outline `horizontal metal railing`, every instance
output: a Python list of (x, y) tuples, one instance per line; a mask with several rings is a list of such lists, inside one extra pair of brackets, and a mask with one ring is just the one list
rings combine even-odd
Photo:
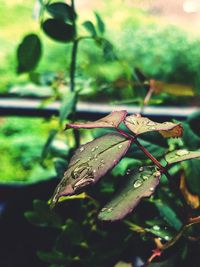
[[(8, 98), (4, 97), (0, 99), (0, 116), (28, 116), (45, 117), (49, 117), (53, 115), (58, 115), (59, 111), (60, 102), (56, 101), (56, 102), (43, 106), (41, 106), (41, 100), (35, 99), (21, 98), (23, 99), (15, 98)], [(85, 119), (98, 118), (107, 114), (114, 110), (127, 110), (129, 114), (140, 113), (141, 109), (139, 106), (115, 105), (111, 105), (100, 103), (78, 102), (77, 107), (77, 114), (80, 119)], [(191, 114), (199, 109), (198, 107), (186, 107), (156, 106), (147, 106), (144, 110), (143, 115), (151, 117), (170, 118), (180, 119), (181, 120), (187, 118)]]

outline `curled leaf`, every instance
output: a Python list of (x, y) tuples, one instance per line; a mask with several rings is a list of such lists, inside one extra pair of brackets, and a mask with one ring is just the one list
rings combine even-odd
[(163, 135), (163, 136), (167, 138), (170, 137), (181, 137), (183, 132), (182, 126), (178, 123), (167, 122), (161, 123), (155, 122), (145, 117), (143, 117), (139, 114), (134, 115), (128, 116), (127, 116), (124, 121), (127, 128), (135, 134), (138, 135), (143, 133), (156, 131)]
[(169, 165), (177, 163), (183, 161), (196, 158), (200, 158), (200, 151), (189, 151), (185, 149), (180, 149), (182, 150), (177, 150), (169, 153), (165, 155), (165, 159), (168, 163)]
[(119, 111), (114, 111), (112, 112), (108, 115), (96, 121), (92, 122), (82, 122), (72, 123), (66, 124), (66, 129), (71, 128), (83, 128), (87, 129), (96, 128), (117, 128), (119, 125), (124, 119), (127, 114), (127, 112), (126, 110), (123, 110)]
[(193, 209), (197, 209), (200, 205), (200, 200), (198, 196), (199, 195), (197, 195), (190, 193), (187, 187), (185, 177), (183, 172), (180, 178), (180, 189), (185, 199), (189, 206), (190, 205)]
[(145, 167), (141, 167), (138, 169), (134, 170), (134, 172), (126, 178), (126, 184), (122, 189), (100, 212), (98, 216), (99, 220), (109, 221), (113, 221), (122, 219), (136, 207), (142, 198), (146, 197), (150, 197), (154, 192), (160, 180), (161, 174), (154, 166), (149, 166)]
[(179, 84), (171, 84), (160, 81), (154, 80), (150, 80), (150, 85), (154, 92), (157, 93), (166, 92), (164, 93), (172, 94), (178, 96), (194, 96), (194, 88), (192, 86)]
[(74, 156), (72, 157), (67, 170), (64, 174), (64, 176), (61, 181), (58, 185), (53, 196), (51, 204), (52, 208), (56, 204), (61, 196), (65, 196), (77, 194), (87, 186), (96, 183), (101, 177), (107, 173), (107, 171), (113, 168), (123, 156), (127, 151), (132, 141), (127, 139), (122, 136), (122, 135), (115, 133), (102, 136), (86, 144), (79, 147), (75, 152)]

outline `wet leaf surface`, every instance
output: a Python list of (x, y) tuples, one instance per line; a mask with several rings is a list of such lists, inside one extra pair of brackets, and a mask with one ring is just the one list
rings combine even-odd
[(131, 143), (131, 141), (116, 133), (108, 134), (98, 138), (86, 144), (79, 147), (76, 151), (70, 162), (67, 170), (64, 174), (64, 176), (59, 184), (56, 189), (52, 199), (52, 208), (61, 196), (73, 195), (79, 192), (87, 186), (95, 183), (104, 175), (106, 174), (108, 170), (112, 169), (119, 161), (127, 151)]
[(154, 192), (160, 180), (161, 174), (154, 166), (149, 166), (147, 167), (141, 167), (137, 169), (126, 178), (126, 183), (121, 190), (100, 212), (98, 216), (99, 220), (110, 221), (118, 220), (123, 218), (134, 209), (143, 197), (150, 197)]
[(76, 129), (83, 128), (87, 129), (96, 128), (115, 128), (119, 126), (119, 125), (124, 119), (127, 114), (127, 111), (123, 110), (119, 111), (114, 111), (108, 115), (96, 121), (92, 122), (88, 121), (89, 122), (82, 122), (72, 123), (66, 124), (66, 129), (71, 128), (78, 128)]
[(172, 164), (187, 160), (191, 159), (198, 158), (200, 157), (200, 151), (189, 151), (185, 149), (181, 149), (183, 150), (177, 150), (169, 153), (165, 155), (165, 160), (169, 163), (167, 164)]
[(137, 135), (148, 132), (154, 132), (156, 131), (163, 135), (163, 137), (169, 138), (170, 137), (181, 137), (183, 133), (183, 131), (182, 127), (178, 122), (178, 124), (170, 122), (166, 122), (162, 123), (155, 122), (145, 117), (140, 116), (142, 115), (136, 114), (138, 115), (134, 115), (128, 116), (126, 117), (124, 122), (128, 129)]

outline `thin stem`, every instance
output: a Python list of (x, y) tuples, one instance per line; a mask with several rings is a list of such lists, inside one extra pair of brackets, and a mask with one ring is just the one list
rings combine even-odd
[(139, 148), (140, 148), (151, 161), (164, 173), (165, 171), (165, 169), (156, 158), (154, 158), (152, 154), (143, 146), (140, 144), (140, 142), (136, 139), (135, 138), (134, 142), (138, 147)]

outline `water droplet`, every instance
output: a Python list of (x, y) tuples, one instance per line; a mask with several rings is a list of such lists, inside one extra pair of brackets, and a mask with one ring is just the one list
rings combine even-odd
[(144, 170), (143, 166), (142, 168), (141, 166), (139, 169), (140, 172)]
[(127, 168), (126, 175), (129, 175), (131, 171), (132, 170), (128, 169)]
[(100, 146), (96, 146), (95, 149), (98, 149), (99, 147)]
[(148, 129), (152, 130), (156, 130), (156, 128), (155, 127), (151, 127)]
[(153, 187), (151, 187), (150, 190), (152, 192), (154, 192), (155, 188)]
[(94, 168), (93, 173), (96, 173), (96, 170)]
[(181, 156), (183, 156), (189, 154), (189, 151), (185, 150), (178, 150), (176, 153), (176, 155)]
[(146, 175), (142, 175), (142, 179), (145, 181), (149, 179), (150, 178)]
[(135, 181), (133, 186), (135, 187), (133, 188), (137, 188), (140, 187), (143, 183), (142, 179), (139, 179)]
[(118, 145), (118, 149), (121, 149), (122, 147), (122, 145)]
[(108, 208), (107, 212), (112, 212), (113, 208)]
[(80, 152), (84, 151), (84, 149), (86, 148), (82, 147), (80, 148)]
[(170, 241), (170, 237), (166, 235), (164, 238), (164, 239), (168, 241), (169, 239)]
[(148, 126), (152, 126), (157, 124), (157, 123), (152, 121), (148, 121), (147, 124)]
[(156, 225), (154, 225), (153, 228), (153, 230), (158, 231), (160, 230), (160, 226)]
[(153, 173), (153, 176), (157, 178), (158, 176), (159, 178), (161, 174), (160, 171), (157, 171)]
[(96, 149), (97, 148), (92, 148), (91, 150), (93, 153)]
[(101, 212), (107, 211), (108, 208), (103, 208), (102, 207)]
[(106, 162), (102, 159), (100, 162), (104, 164)]
[(90, 157), (88, 157), (88, 161), (89, 161), (93, 158)]

